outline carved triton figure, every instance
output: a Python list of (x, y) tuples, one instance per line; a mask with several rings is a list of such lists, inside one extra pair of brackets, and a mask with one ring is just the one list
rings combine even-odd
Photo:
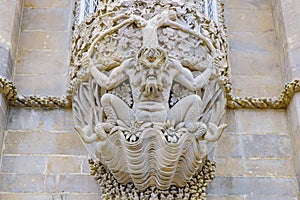
[[(76, 129), (86, 143), (94, 143), (96, 157), (113, 175), (119, 183), (124, 184), (133, 183), (138, 190), (142, 191), (153, 186), (162, 190), (168, 190), (172, 185), (183, 187), (203, 166), (208, 154), (226, 126), (222, 121), (225, 111), (225, 97), (222, 89), (218, 84), (215, 67), (213, 63), (217, 58), (218, 54), (211, 40), (200, 31), (186, 26), (179, 20), (175, 10), (167, 10), (146, 19), (136, 15), (121, 15), (114, 18), (116, 22), (114, 26), (101, 31), (94, 36), (88, 50), (81, 56), (82, 78), (74, 93), (73, 107)], [(117, 64), (106, 66), (106, 58), (102, 56), (103, 50), (98, 49), (107, 47), (104, 41), (118, 40), (118, 36), (124, 36), (125, 30), (142, 31), (142, 37), (134, 39), (142, 42), (132, 54), (133, 48), (127, 49), (121, 62)], [(188, 43), (197, 51), (188, 52), (187, 58), (176, 58), (164, 42), (158, 40), (158, 34), (168, 30), (180, 32), (183, 36), (174, 36), (175, 53), (179, 52), (179, 44)], [(200, 58), (188, 55), (198, 55), (206, 61), (202, 63)], [(184, 39), (191, 41), (183, 41), (184, 34), (192, 36)], [(118, 42), (110, 44), (122, 45)], [(114, 32), (114, 38), (110, 37)]]
[[(197, 137), (201, 137), (199, 130), (203, 130), (205, 124), (198, 122), (201, 103), (201, 98), (197, 95), (190, 95), (182, 99), (170, 109), (168, 101), (173, 81), (177, 81), (192, 91), (196, 91), (202, 88), (206, 84), (212, 73), (212, 66), (210, 66), (200, 75), (194, 78), (189, 69), (183, 67), (179, 61), (168, 57), (164, 50), (158, 47), (148, 46), (140, 48), (136, 58), (126, 60), (118, 67), (113, 70), (108, 77), (94, 66), (90, 66), (90, 70), (93, 77), (102, 88), (109, 90), (129, 78), (130, 84), (134, 101), (132, 110), (123, 100), (112, 94), (104, 94), (101, 99), (101, 102), (108, 121), (113, 123), (117, 119), (126, 122), (134, 116), (134, 120), (142, 122), (157, 122), (164, 123), (168, 120), (171, 121), (175, 120), (176, 123), (183, 122), (190, 132), (198, 134)], [(207, 137), (208, 140), (217, 140), (222, 131), (213, 131), (217, 135)], [(222, 130), (224, 127), (220, 127)]]
[(198, 76), (194, 78), (190, 70), (186, 68), (177, 60), (168, 56), (165, 50), (159, 47), (157, 36), (157, 29), (167, 21), (176, 19), (176, 15), (171, 11), (166, 11), (158, 15), (147, 21), (139, 19), (144, 26), (143, 33), (143, 46), (137, 53), (136, 58), (131, 58), (123, 61), (121, 65), (112, 70), (109, 76), (100, 71), (95, 65), (91, 64), (89, 66), (91, 74), (99, 86), (107, 90), (110, 90), (129, 78), (133, 99), (133, 107), (131, 110), (125, 102), (115, 95), (111, 94), (104, 94), (101, 99), (101, 103), (103, 107), (108, 123), (97, 124), (97, 128), (99, 136), (105, 136), (105, 132), (109, 131), (117, 119), (126, 122), (133, 119), (138, 122), (145, 122), (164, 123), (167, 121), (173, 121), (177, 124), (183, 121), (188, 131), (196, 134), (196, 138), (203, 138), (209, 141), (216, 141), (220, 136), (225, 125), (218, 127), (214, 123), (209, 123), (208, 132), (207, 127), (204, 123), (198, 122), (201, 104), (201, 98), (197, 95), (190, 95), (182, 99), (170, 109), (168, 102), (173, 81), (178, 82), (190, 90), (195, 92), (204, 87), (211, 76), (213, 71), (213, 65), (207, 66), (206, 70)]

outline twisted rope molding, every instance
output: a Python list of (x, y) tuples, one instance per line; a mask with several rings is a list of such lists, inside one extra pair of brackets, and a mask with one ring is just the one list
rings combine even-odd
[[(18, 94), (17, 90), (13, 82), (0, 76), (0, 91), (10, 106), (15, 107), (27, 107), (36, 108), (53, 109), (62, 108), (66, 109), (71, 108), (72, 104), (72, 95), (73, 87), (77, 81), (73, 80), (68, 89), (66, 95), (58, 97), (54, 96), (22, 95)], [(224, 88), (227, 100), (227, 107), (234, 109), (283, 109), (287, 107), (291, 101), (295, 93), (300, 91), (300, 79), (295, 79), (289, 83), (285, 84), (284, 88), (279, 97), (268, 98), (260, 97), (241, 97), (235, 96), (232, 92), (232, 85), (229, 81), (227, 77), (223, 81)]]

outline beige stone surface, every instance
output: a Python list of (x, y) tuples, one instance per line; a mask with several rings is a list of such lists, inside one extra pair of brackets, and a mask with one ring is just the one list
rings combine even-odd
[(65, 74), (67, 73), (69, 56), (69, 51), (65, 50), (53, 51), (55, 50), (47, 50), (43, 51), (37, 50), (24, 50), (18, 52), (18, 56), (16, 61), (15, 70), (17, 74)]
[(255, 177), (216, 177), (216, 178), (208, 189), (208, 195), (214, 195), (219, 194), (220, 196), (233, 195), (246, 195), (266, 196), (271, 199), (273, 196), (280, 196), (278, 197), (287, 196), (295, 196), (298, 194), (298, 190), (295, 178), (277, 178)]
[[(72, 16), (73, 3), (69, 0), (42, 0), (38, 1), (34, 0), (24, 0), (22, 18), (20, 25), (21, 29), (19, 42), (17, 59), (15, 63), (16, 73), (14, 80), (19, 93), (27, 95), (31, 94), (59, 96), (65, 94), (68, 78), (69, 53), (71, 36)], [(40, 83), (38, 84), (31, 84), (33, 83)]]
[(295, 171), (293, 166), (293, 162), (292, 158), (290, 159), (285, 160), (275, 159), (263, 159), (245, 160), (243, 164), (244, 169), (243, 170), (242, 174), (244, 175), (242, 176), (252, 176), (259, 177), (257, 176), (264, 177), (268, 176), (273, 177), (295, 177)]
[(67, 174), (74, 173), (78, 173), (78, 174), (82, 172), (82, 168), (84, 160), (83, 161), (84, 157), (72, 156), (67, 156), (63, 155), (65, 156), (48, 156), (47, 158), (46, 173), (52, 174), (53, 173), (69, 173)]
[(15, 76), (15, 84), (18, 89), (19, 92), (25, 95), (40, 95), (44, 96), (48, 95), (53, 96), (58, 96), (65, 95), (66, 91), (66, 86), (68, 82), (68, 76), (65, 74), (48, 74), (50, 75), (46, 74), (35, 75), (37, 74), (30, 75), (24, 74), (26, 75), (20, 74), (19, 74)]
[(99, 200), (100, 196), (99, 194), (95, 193), (88, 193), (82, 194), (76, 193), (58, 192), (56, 193), (48, 193), (34, 194), (26, 193), (20, 194), (16, 193), (0, 194), (0, 199), (7, 200), (52, 200), (61, 200), (61, 198), (65, 198), (68, 200)]
[[(299, 151), (300, 141), (299, 137), (300, 129), (300, 97), (297, 93), (287, 111), (283, 110), (228, 110), (226, 123), (230, 124), (216, 149), (217, 177), (208, 193), (208, 200), (298, 200), (298, 184), (300, 179), (295, 177), (296, 172), (299, 178), (300, 155)], [(63, 189), (67, 199), (78, 200), (95, 200), (100, 198), (96, 184), (89, 175), (89, 165), (86, 157), (87, 151), (73, 130), (73, 122), (71, 111), (55, 110), (50, 111), (23, 109), (14, 109), (10, 111), (4, 150), (0, 170), (0, 200), (40, 200), (59, 199)], [(271, 13), (271, 4), (274, 0), (225, 0), (229, 39), (229, 56), (231, 64), (233, 84), (236, 94), (260, 96), (277, 96), (282, 89), (281, 70), (285, 81), (289, 81), (293, 78), (299, 78), (299, 45), (298, 41), (299, 23), (298, 14), (300, 1), (294, 0), (281, 0), (285, 12), (281, 13), (281, 5)], [(51, 14), (59, 14), (66, 19), (67, 15), (62, 8), (71, 11), (71, 0), (24, 0), (25, 18), (21, 26), (26, 29), (21, 33), (18, 60), (16, 64), (16, 79), (19, 92), (25, 94), (33, 93), (47, 95), (59, 95), (65, 93), (63, 88), (66, 84), (65, 74), (68, 69), (68, 57), (70, 33), (68, 29), (59, 31), (70, 25), (65, 22), (56, 20), (48, 27), (35, 16), (43, 16), (45, 20)], [(7, 49), (11, 37), (18, 37), (18, 31), (13, 32), (14, 36), (11, 36), (11, 20), (0, 18), (3, 29), (0, 28), (0, 45), (5, 44)], [(0, 145), (2, 140), (6, 117), (6, 112), (5, 102), (0, 97)], [(285, 35), (284, 25), (286, 25), (289, 41), (284, 41)], [(7, 6), (14, 1), (2, 0)], [(12, 49), (16, 49), (17, 43), (11, 42)], [(18, 18), (14, 18), (14, 27), (18, 23)], [(6, 10), (2, 10), (1, 14), (9, 14)], [(60, 79), (54, 76), (61, 74)], [(47, 10), (51, 10), (43, 13), (42, 9)]]
[[(70, 15), (70, 8), (56, 8), (40, 9), (24, 8), (23, 13), (23, 19), (21, 29), (22, 27), (22, 31), (29, 30), (34, 30), (53, 31), (67, 31), (70, 27), (69, 21)], [(46, 20), (49, 23), (45, 23)]]
[(263, 195), (248, 195), (250, 196), (246, 196), (245, 199), (246, 200), (298, 200), (298, 197), (296, 196), (290, 196), (274, 195), (267, 196)]
[(86, 151), (79, 137), (75, 132), (71, 133), (66, 132), (33, 132), (13, 131), (9, 131), (7, 134), (5, 144), (4, 154), (17, 154), (30, 155), (34, 154), (43, 155), (59, 154), (66, 155), (64, 154), (71, 155), (86, 155)]
[(229, 196), (231, 195), (225, 196), (218, 196), (208, 195), (207, 198), (207, 200), (244, 200), (244, 196)]
[(233, 89), (233, 93), (237, 95), (238, 96), (244, 96), (265, 97), (274, 97), (280, 95), (280, 94), (282, 90), (282, 83), (281, 79), (274, 79), (274, 76), (264, 75), (237, 75), (232, 78)]
[(229, 54), (229, 59), (231, 63), (231, 67), (233, 79), (236, 75), (249, 75), (256, 76), (254, 75), (264, 76), (277, 76), (280, 72), (281, 74), (281, 67), (279, 63), (278, 62), (278, 57), (273, 51), (271, 52), (246, 52), (234, 51)]
[(9, 156), (7, 155), (3, 155), (2, 160), (2, 165), (0, 171), (2, 173), (9, 173), (28, 174), (43, 174), (45, 171), (46, 161), (46, 157), (42, 156), (34, 156), (30, 155), (26, 156), (22, 155), (13, 155)]
[(228, 18), (228, 22), (227, 24), (230, 29), (231, 32), (264, 32), (273, 31), (273, 22), (272, 13), (268, 12), (264, 10), (257, 10), (235, 9), (229, 9), (227, 10), (228, 14), (226, 16), (227, 20)]
[(38, 0), (24, 0), (24, 7), (33, 8), (69, 8), (71, 3), (72, 3), (71, 0)]
[(225, 8), (230, 9), (237, 9), (254, 10), (267, 10), (271, 9), (271, 7), (270, 0), (265, 1), (259, 0), (242, 0), (244, 1), (238, 0), (225, 0)]
[[(69, 40), (70, 35), (68, 32), (62, 31), (54, 31), (50, 32), (40, 31), (25, 31), (27, 32), (22, 32), (20, 36), (19, 47), (20, 50), (68, 50), (69, 48)], [(34, 38), (34, 40), (31, 39)]]

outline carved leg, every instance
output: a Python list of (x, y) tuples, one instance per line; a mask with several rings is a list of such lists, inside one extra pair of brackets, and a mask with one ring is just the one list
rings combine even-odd
[(197, 95), (190, 95), (182, 99), (177, 103), (175, 105), (170, 111), (169, 113), (169, 117), (170, 121), (175, 120), (177, 124), (178, 123), (184, 121), (185, 123), (186, 128), (191, 132), (196, 132), (201, 127), (201, 123), (199, 122), (198, 121), (200, 114), (200, 108), (202, 103), (201, 98)]
[(114, 122), (118, 119), (122, 121), (126, 121), (130, 120), (130, 114), (131, 110), (127, 104), (122, 100), (118, 97), (112, 94), (104, 94), (101, 99), (101, 103), (103, 107), (105, 115), (106, 115), (108, 123), (109, 122)]

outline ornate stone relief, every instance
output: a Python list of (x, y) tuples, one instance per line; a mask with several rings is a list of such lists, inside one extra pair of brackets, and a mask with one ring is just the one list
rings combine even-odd
[[(150, 188), (155, 188), (159, 191), (172, 191), (171, 187), (180, 188), (185, 188), (195, 176), (196, 183), (202, 185), (206, 171), (199, 174), (207, 161), (207, 156), (220, 136), (226, 125), (222, 123), (225, 112), (226, 98), (222, 87), (223, 79), (221, 75), (227, 68), (225, 34), (214, 22), (206, 18), (198, 9), (202, 6), (200, 1), (151, 1), (115, 1), (106, 4), (85, 24), (81, 26), (73, 42), (72, 73), (74, 89), (73, 110), (76, 129), (85, 142), (94, 145), (95, 155), (99, 161), (99, 165), (93, 165), (96, 178), (101, 178), (102, 166), (122, 185), (133, 184), (138, 192), (145, 191)], [(190, 196), (190, 189), (185, 193)]]
[[(8, 80), (0, 76), (0, 92), (3, 93), (10, 105), (14, 107), (35, 107), (55, 109), (56, 108), (71, 108), (72, 100), (72, 94), (74, 86), (78, 80), (77, 75), (78, 66), (78, 62), (74, 64), (74, 58), (71, 61), (70, 75), (70, 80), (68, 89), (66, 95), (60, 97), (52, 96), (24, 95), (18, 94), (16, 88), (11, 80)], [(227, 102), (227, 107), (237, 109), (241, 108), (252, 109), (278, 109), (286, 108), (290, 102), (295, 92), (300, 91), (300, 80), (296, 79), (291, 82), (286, 84), (281, 94), (277, 97), (270, 97), (266, 98), (262, 97), (239, 97), (232, 94), (232, 86), (230, 80), (230, 72), (228, 67), (226, 67), (221, 74), (223, 80), (221, 84), (224, 85)], [(74, 9), (75, 20), (73, 30), (74, 28), (74, 44), (72, 50), (76, 52), (80, 51), (76, 46), (78, 46), (77, 39), (80, 42), (86, 41), (88, 46), (88, 39), (83, 39), (84, 37), (77, 32), (85, 32), (86, 28), (90, 26), (93, 17), (89, 16), (89, 18), (81, 24), (79, 28), (76, 27), (79, 14), (79, 10), (78, 1), (76, 1), (75, 10)], [(223, 13), (223, 7), (220, 3), (218, 8), (221, 12), (218, 13), (220, 25), (225, 29)], [(104, 8), (103, 5), (99, 7)], [(90, 34), (87, 38), (91, 36)], [(81, 56), (79, 53), (79, 57)], [(76, 57), (76, 55), (72, 56)]]

